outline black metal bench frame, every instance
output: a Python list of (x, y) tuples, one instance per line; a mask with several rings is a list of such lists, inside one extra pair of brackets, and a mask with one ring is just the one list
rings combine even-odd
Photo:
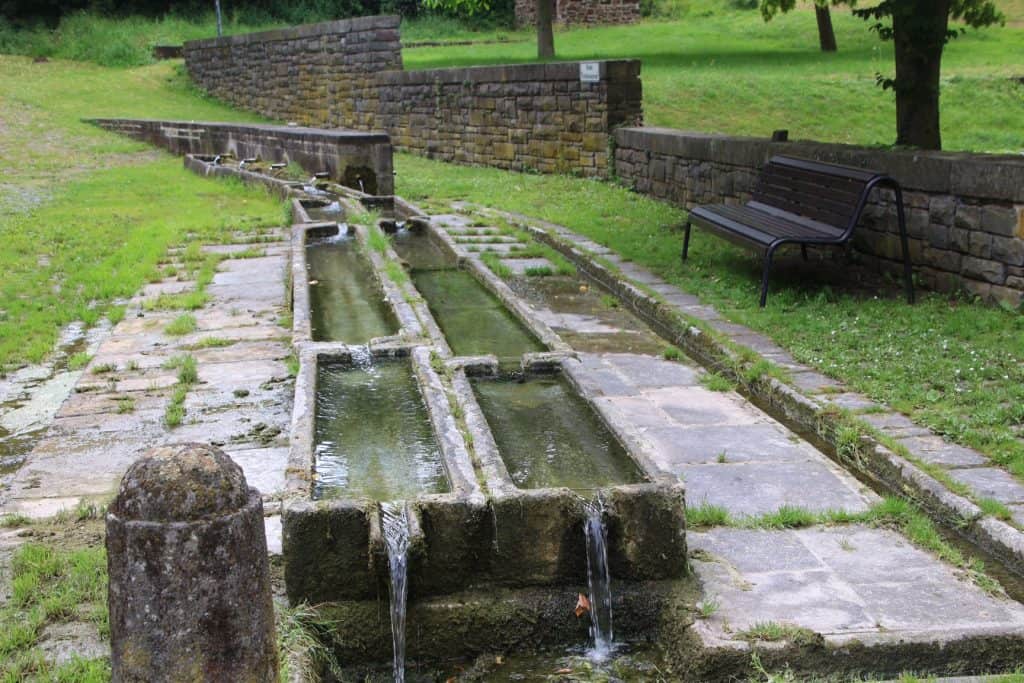
[(845, 245), (850, 239), (872, 191), (878, 187), (887, 187), (894, 191), (903, 259), (904, 285), (908, 303), (914, 303), (914, 290), (901, 186), (892, 177), (874, 171), (784, 156), (774, 156), (767, 163), (752, 194), (753, 200), (741, 206), (719, 204), (696, 206), (688, 214), (681, 258), (687, 259), (692, 224), (697, 225), (741, 246), (761, 252), (763, 259), (760, 306), (765, 307), (772, 260), (777, 248), (787, 244), (800, 244), (803, 257), (807, 261), (807, 245)]

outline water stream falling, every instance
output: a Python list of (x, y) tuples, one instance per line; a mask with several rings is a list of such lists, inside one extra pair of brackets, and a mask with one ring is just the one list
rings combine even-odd
[(584, 504), (585, 517), (584, 532), (586, 541), (588, 585), (591, 623), (590, 629), (594, 647), (592, 653), (594, 659), (603, 660), (612, 652), (613, 630), (612, 600), (607, 552), (607, 531), (603, 521), (603, 504), (599, 498)]
[(390, 571), (389, 593), (390, 597), (390, 611), (393, 645), (393, 662), (394, 682), (404, 683), (405, 635), (409, 533), (409, 524), (408, 515), (404, 501), (381, 503), (382, 521), (382, 528), (387, 548)]

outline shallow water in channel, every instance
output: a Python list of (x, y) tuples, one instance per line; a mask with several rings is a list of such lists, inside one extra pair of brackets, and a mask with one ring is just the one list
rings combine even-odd
[(477, 399), (490, 427), (502, 458), (515, 484), (523, 489), (565, 487), (584, 492), (603, 486), (642, 482), (643, 477), (638, 467), (589, 406), (560, 378), (537, 377), (526, 381), (478, 379), (472, 382)]
[(448, 492), (449, 486), (440, 450), (409, 361), (381, 361), (361, 367), (344, 364), (323, 364), (318, 368), (315, 425), (316, 482), (314, 495), (318, 498), (359, 497), (380, 501), (410, 499), (422, 494)]
[(398, 324), (386, 302), (371, 267), (352, 236), (344, 235), (309, 243), (306, 252), (310, 298), (312, 336), (315, 341), (338, 341), (353, 344), (365, 344), (372, 338), (393, 335), (398, 331)]
[(454, 353), (460, 356), (493, 354), (500, 359), (518, 359), (525, 353), (545, 350), (538, 340), (505, 308), (503, 304), (469, 273), (463, 270), (414, 270), (412, 275), (415, 286), (423, 296)]

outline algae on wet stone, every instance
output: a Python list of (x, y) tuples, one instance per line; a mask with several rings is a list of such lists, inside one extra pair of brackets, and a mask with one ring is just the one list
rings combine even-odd
[(525, 489), (561, 487), (584, 491), (610, 485), (637, 483), (645, 480), (640, 469), (592, 410), (559, 378), (534, 378), (524, 382), (482, 379), (474, 380), (473, 387), (510, 475), (516, 485)]
[(359, 368), (339, 363), (322, 364), (318, 369), (315, 426), (316, 486), (315, 495), (320, 498), (367, 498), (380, 501), (407, 499), (426, 493), (442, 493), (450, 490), (441, 455), (425, 406), (410, 365), (407, 361), (383, 361)]

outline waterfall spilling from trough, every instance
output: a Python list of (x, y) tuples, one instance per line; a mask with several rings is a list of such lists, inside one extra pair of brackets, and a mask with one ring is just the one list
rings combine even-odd
[(393, 646), (393, 660), (394, 682), (404, 683), (405, 637), (409, 535), (409, 522), (408, 515), (404, 502), (381, 503), (382, 521), (382, 528), (388, 555), (390, 571), (389, 596)]
[(613, 633), (612, 598), (607, 553), (607, 532), (603, 520), (604, 507), (600, 499), (584, 504), (585, 515), (584, 528), (586, 542), (588, 586), (590, 604), (591, 632), (594, 647), (593, 654), (596, 659), (604, 659), (612, 651)]

